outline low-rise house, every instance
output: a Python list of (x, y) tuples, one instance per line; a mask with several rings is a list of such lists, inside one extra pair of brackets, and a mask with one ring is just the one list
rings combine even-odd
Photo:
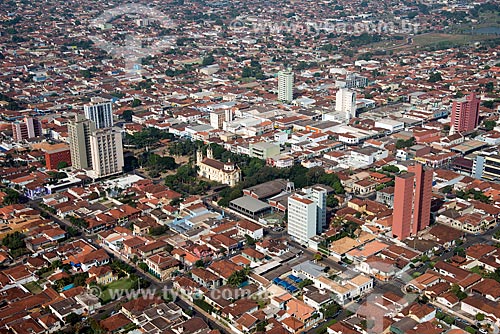
[(263, 227), (255, 223), (251, 222), (247, 220), (243, 220), (237, 222), (238, 233), (242, 236), (249, 235), (252, 239), (257, 240), (261, 240), (263, 237)]
[(470, 288), (471, 292), (476, 293), (494, 302), (500, 302), (500, 282), (490, 278), (485, 278), (480, 282), (474, 285)]
[(485, 319), (487, 319), (497, 326), (500, 326), (500, 308), (498, 308), (498, 303), (485, 298), (485, 297), (474, 295), (476, 296), (470, 296), (466, 298), (461, 301), (461, 311), (465, 312), (473, 317), (480, 313), (485, 315)]
[(221, 284), (221, 280), (218, 276), (207, 270), (203, 268), (193, 268), (191, 271), (191, 276), (194, 282), (198, 283), (199, 284), (206, 288), (212, 289), (220, 286)]
[(460, 300), (458, 299), (454, 293), (450, 292), (446, 292), (436, 297), (436, 301), (441, 304), (449, 308), (452, 308), (459, 304)]
[(105, 285), (110, 283), (118, 279), (118, 276), (114, 275), (113, 271), (112, 270), (109, 266), (103, 266), (99, 267), (93, 267), (88, 270), (89, 277), (87, 281), (87, 284), (94, 282), (99, 285)]
[(49, 308), (54, 315), (61, 321), (65, 323), (66, 322), (66, 318), (69, 314), (73, 313), (79, 315), (83, 314), (85, 307), (78, 303), (75, 298), (71, 297), (54, 303), (49, 304)]
[(155, 254), (146, 259), (146, 263), (149, 269), (149, 272), (161, 280), (164, 281), (171, 277), (173, 272), (178, 271), (180, 267), (180, 262), (171, 256), (159, 254)]
[(303, 291), (303, 302), (312, 307), (318, 311), (325, 305), (326, 305), (332, 301), (330, 293), (325, 290), (320, 290), (313, 286), (306, 286)]

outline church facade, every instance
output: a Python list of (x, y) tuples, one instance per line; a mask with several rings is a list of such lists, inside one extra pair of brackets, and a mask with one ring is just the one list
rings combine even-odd
[(214, 159), (210, 146), (207, 150), (207, 157), (203, 157), (202, 151), (197, 151), (197, 159), (198, 175), (207, 179), (231, 186), (231, 187), (241, 180), (241, 170), (233, 163), (229, 161), (225, 163)]

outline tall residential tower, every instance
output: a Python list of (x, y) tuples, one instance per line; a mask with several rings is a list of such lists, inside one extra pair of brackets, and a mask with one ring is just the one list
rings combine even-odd
[(90, 136), (90, 143), (93, 168), (89, 175), (94, 178), (100, 178), (122, 173), (124, 165), (122, 138), (121, 131), (117, 128), (106, 128), (102, 129), (98, 129), (92, 132)]
[(68, 123), (68, 129), (70, 146), (71, 162), (74, 169), (92, 169), (92, 163), (90, 141), (90, 135), (95, 129), (95, 123), (80, 114), (77, 114), (74, 120)]
[(294, 75), (290, 68), (285, 71), (280, 71), (278, 74), (278, 100), (285, 103), (291, 103), (293, 99), (293, 89)]
[(416, 163), (415, 165), (408, 168), (408, 173), (402, 174), (396, 177), (395, 182), (394, 201), (393, 222), (392, 229), (393, 237), (403, 240), (412, 235), (417, 235), (418, 232), (429, 226), (432, 194), (432, 189), (433, 171), (425, 169), (422, 164)]
[(288, 233), (293, 240), (299, 243), (306, 245), (309, 243), (309, 238), (321, 233), (326, 224), (326, 202), (327, 192), (324, 188), (317, 186), (309, 188), (305, 188), (295, 193), (288, 198)]
[(452, 107), (452, 111), (450, 127), (453, 132), (465, 132), (472, 131), (478, 126), (479, 120), (479, 111), (480, 99), (476, 97), (475, 93), (471, 93), (464, 101), (454, 101)]
[(335, 109), (337, 112), (345, 115), (345, 118), (348, 122), (352, 118), (356, 117), (356, 93), (353, 91), (346, 88), (340, 88), (336, 94), (336, 102)]
[(97, 129), (104, 128), (112, 127), (113, 125), (112, 102), (108, 100), (101, 98), (92, 98), (89, 104), (84, 105), (84, 113), (86, 118), (94, 122)]

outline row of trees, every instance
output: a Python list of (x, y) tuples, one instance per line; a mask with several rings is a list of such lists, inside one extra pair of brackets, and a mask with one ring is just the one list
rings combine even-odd
[(128, 134), (125, 136), (124, 143), (127, 145), (132, 145), (139, 149), (149, 147), (157, 146), (160, 140), (168, 139), (172, 139), (175, 137), (171, 134), (160, 130), (156, 128), (151, 127), (147, 127), (141, 131), (136, 133), (133, 135)]

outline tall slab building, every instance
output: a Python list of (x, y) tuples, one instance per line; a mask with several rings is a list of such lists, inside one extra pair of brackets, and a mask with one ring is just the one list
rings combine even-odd
[(403, 240), (415, 234), (429, 226), (432, 194), (432, 189), (433, 171), (425, 169), (422, 164), (417, 163), (416, 165), (410, 166), (407, 173), (397, 176), (395, 180), (394, 203), (393, 220), (392, 231), (393, 237)]

